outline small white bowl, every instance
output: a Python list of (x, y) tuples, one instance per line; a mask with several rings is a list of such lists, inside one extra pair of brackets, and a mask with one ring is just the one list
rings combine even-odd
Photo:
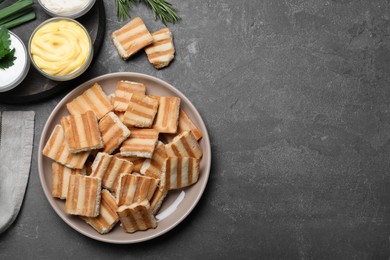
[(11, 49), (14, 48), (15, 50), (15, 55), (16, 59), (14, 60), (14, 64), (10, 67), (6, 69), (0, 69), (0, 92), (8, 91), (16, 87), (23, 81), (27, 74), (29, 70), (30, 66), (30, 61), (28, 53), (26, 47), (21, 39), (17, 35), (10, 31), (9, 30), (10, 35), (11, 45)]
[[(75, 6), (68, 10), (64, 9), (64, 5), (65, 7), (67, 2), (73, 2), (70, 0), (38, 0), (39, 3), (42, 7), (44, 11), (48, 14), (53, 17), (61, 17), (74, 18), (72, 19), (78, 18), (82, 16), (88, 12), (93, 6), (95, 4), (96, 0), (88, 0), (86, 1), (88, 2), (83, 5), (77, 6)], [(64, 3), (62, 7), (60, 3)], [(68, 7), (70, 6), (68, 3)]]

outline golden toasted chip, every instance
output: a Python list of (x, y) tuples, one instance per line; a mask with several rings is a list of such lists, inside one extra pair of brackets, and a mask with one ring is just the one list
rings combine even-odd
[(149, 62), (153, 64), (155, 68), (159, 69), (167, 66), (174, 58), (175, 49), (174, 48), (172, 34), (168, 28), (164, 28), (160, 30), (153, 33), (152, 34), (153, 39), (153, 43), (146, 47), (145, 51), (149, 60)]
[(174, 189), (178, 189), (189, 186), (197, 182), (199, 175), (199, 160), (195, 158), (185, 157), (177, 158), (179, 157), (169, 157), (166, 164), (166, 170), (162, 173), (160, 187), (162, 189), (170, 190)]
[(89, 110), (93, 111), (98, 119), (101, 119), (104, 115), (113, 110), (113, 108), (108, 98), (101, 88), (99, 84), (95, 83), (92, 87), (87, 90), (81, 95), (76, 98), (66, 105), (68, 110), (70, 114), (75, 115), (82, 114)]
[(180, 109), (179, 116), (177, 132), (176, 134), (164, 134), (164, 138), (169, 142), (170, 142), (178, 135), (184, 132), (185, 131), (191, 131), (196, 140), (200, 140), (202, 138), (202, 134), (201, 132), (189, 118), (187, 114), (185, 113), (183, 109)]
[(127, 81), (123, 81), (123, 80), (118, 82), (115, 91), (115, 95), (113, 98), (113, 104), (115, 111), (126, 111), (128, 104), (133, 93), (136, 93), (141, 95), (145, 95), (146, 91), (146, 88), (144, 84), (135, 82)]
[(119, 221), (119, 217), (116, 211), (118, 208), (115, 201), (115, 197), (107, 190), (102, 190), (101, 195), (100, 211), (98, 217), (80, 217), (83, 219), (90, 225), (98, 232), (102, 234), (108, 233), (115, 225)]
[(145, 199), (150, 200), (152, 197), (157, 187), (159, 181), (153, 178), (139, 175), (131, 174), (121, 174), (118, 185), (117, 191), (117, 195), (116, 199), (117, 205), (129, 205), (135, 202), (140, 202)]
[(179, 113), (180, 102), (180, 98), (176, 97), (156, 97), (159, 101), (159, 105), (156, 117), (153, 124), (153, 129), (155, 129), (161, 133), (175, 133), (177, 132)]
[(118, 215), (119, 215), (122, 227), (126, 232), (131, 233), (140, 230), (146, 230), (152, 228), (157, 228), (157, 222), (153, 215), (148, 201), (144, 199), (144, 201), (132, 204), (128, 206), (124, 205), (119, 207), (117, 210)]
[(198, 143), (190, 131), (185, 131), (173, 139), (173, 141), (169, 143), (165, 146), (168, 156), (173, 157), (191, 157), (199, 159), (202, 157), (202, 151)]
[(75, 115), (71, 115), (62, 117), (61, 122), (62, 128), (63, 126), (66, 141), (69, 146), (69, 151), (73, 153), (77, 153), (79, 152), (102, 148), (103, 144), (102, 138), (99, 129), (97, 119), (94, 113), (90, 110), (83, 114)]
[(132, 128), (130, 137), (123, 142), (120, 148), (120, 152), (122, 156), (127, 156), (147, 158), (151, 158), (154, 150), (158, 141), (159, 132), (153, 129), (138, 129)]
[(152, 35), (149, 32), (141, 18), (137, 17), (128, 23), (118, 30), (113, 32), (111, 36), (113, 43), (122, 59), (126, 60), (132, 55), (151, 43), (152, 43), (153, 39)]
[(104, 147), (102, 151), (103, 152), (110, 154), (118, 148), (126, 138), (130, 136), (130, 131), (121, 121), (115, 113), (110, 112), (104, 116), (99, 122), (99, 129), (101, 133), (103, 142), (104, 143)]
[(117, 158), (106, 153), (99, 152), (96, 157), (92, 165), (92, 172), (90, 176), (100, 178), (102, 179), (102, 186), (107, 189), (116, 193), (116, 191), (120, 175), (120, 174), (125, 173), (131, 173), (133, 169), (133, 164), (129, 161)]
[(126, 111), (124, 115), (123, 121), (125, 125), (144, 128), (151, 127), (157, 111), (159, 105), (158, 100), (144, 95), (136, 94), (132, 94)]
[(152, 210), (152, 212), (155, 216), (159, 210), (165, 198), (168, 193), (168, 190), (161, 189), (157, 188), (153, 196), (150, 201), (150, 207)]
[(153, 155), (151, 159), (146, 159), (143, 164), (141, 169), (140, 172), (146, 176), (152, 177), (158, 179), (162, 178), (161, 177), (162, 172), (165, 171), (166, 161), (168, 158), (168, 156), (165, 149), (165, 145), (161, 142), (158, 142), (158, 143), (153, 153)]
[(56, 162), (52, 162), (52, 196), (56, 198), (65, 199), (67, 195), (69, 182), (69, 178), (71, 174), (78, 174), (85, 175), (86, 173), (85, 167), (82, 169), (72, 169), (62, 165)]
[(45, 156), (50, 158), (57, 162), (70, 168), (77, 169), (82, 169), (89, 155), (89, 152), (83, 152), (75, 154), (76, 153), (70, 153), (68, 144), (66, 143), (63, 129), (61, 125), (56, 125), (53, 131), (42, 152)]
[(90, 217), (96, 217), (99, 213), (100, 204), (101, 184), (101, 180), (98, 178), (87, 176), (80, 175), (76, 174), (77, 175), (70, 175), (69, 182), (67, 197), (65, 205), (65, 212), (69, 214)]
[(136, 172), (140, 172), (143, 164), (146, 159), (145, 158), (137, 157), (133, 157), (123, 156), (119, 153), (118, 153), (114, 155), (115, 157), (126, 160), (132, 163), (133, 165), (133, 171)]

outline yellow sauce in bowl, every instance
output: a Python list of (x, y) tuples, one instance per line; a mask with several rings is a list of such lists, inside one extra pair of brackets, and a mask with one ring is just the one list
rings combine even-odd
[(39, 69), (48, 74), (55, 76), (65, 76), (76, 72), (90, 59), (91, 51), (91, 41), (87, 32), (77, 23), (66, 19), (58, 20), (56, 19), (43, 25), (36, 30), (30, 42), (30, 52), (32, 60)]

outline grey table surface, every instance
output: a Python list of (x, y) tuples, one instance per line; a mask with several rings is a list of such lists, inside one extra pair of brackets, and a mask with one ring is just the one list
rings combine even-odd
[[(125, 23), (116, 20), (114, 1), (105, 0), (107, 23), (105, 40), (92, 70), (91, 77), (118, 71), (132, 71), (153, 75), (170, 83), (185, 94), (197, 108), (207, 125), (211, 141), (213, 161), (209, 182), (202, 198), (194, 210), (181, 224), (165, 235), (147, 242), (129, 245), (105, 244), (86, 237), (73, 230), (55, 214), (44, 195), (38, 178), (37, 157), (41, 131), (51, 111), (64, 95), (64, 93), (41, 103), (15, 106), (0, 104), (0, 110), (33, 110), (37, 113), (32, 168), (23, 206), (18, 218), (8, 231), (0, 236), (0, 259), (76, 258), (97, 259), (126, 257), (130, 258), (193, 259), (227, 258), (242, 259), (255, 257), (305, 259), (319, 258), (332, 259), (389, 258), (390, 206), (390, 2), (383, 0), (290, 0), (257, 0), (239, 1), (227, 0), (170, 0), (178, 9), (182, 19), (179, 23), (169, 26), (175, 36), (176, 60), (166, 69), (156, 70), (148, 62), (145, 55), (138, 55), (126, 62), (120, 60), (109, 38), (110, 33)], [(156, 30), (164, 25), (153, 20), (150, 10), (141, 4), (134, 8), (131, 14), (141, 16), (150, 30)]]

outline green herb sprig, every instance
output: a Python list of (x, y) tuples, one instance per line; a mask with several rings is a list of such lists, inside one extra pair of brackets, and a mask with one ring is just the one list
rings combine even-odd
[(118, 20), (122, 21), (123, 20), (127, 18), (129, 18), (129, 12), (131, 8), (132, 8), (134, 4), (134, 0), (115, 0), (117, 15)]
[[(144, 3), (152, 9), (155, 19), (160, 19), (165, 25), (168, 23), (174, 23), (181, 19), (177, 14), (173, 6), (169, 3), (164, 0), (143, 0)], [(129, 12), (136, 2), (133, 0), (115, 0), (118, 20), (123, 20), (130, 17)], [(141, 2), (141, 0), (138, 1)]]
[(15, 49), (11, 49), (10, 46), (11, 44), (10, 35), (6, 27), (2, 26), (0, 26), (0, 69), (6, 69), (10, 67), (14, 64), (14, 60), (16, 59), (15, 54)]

